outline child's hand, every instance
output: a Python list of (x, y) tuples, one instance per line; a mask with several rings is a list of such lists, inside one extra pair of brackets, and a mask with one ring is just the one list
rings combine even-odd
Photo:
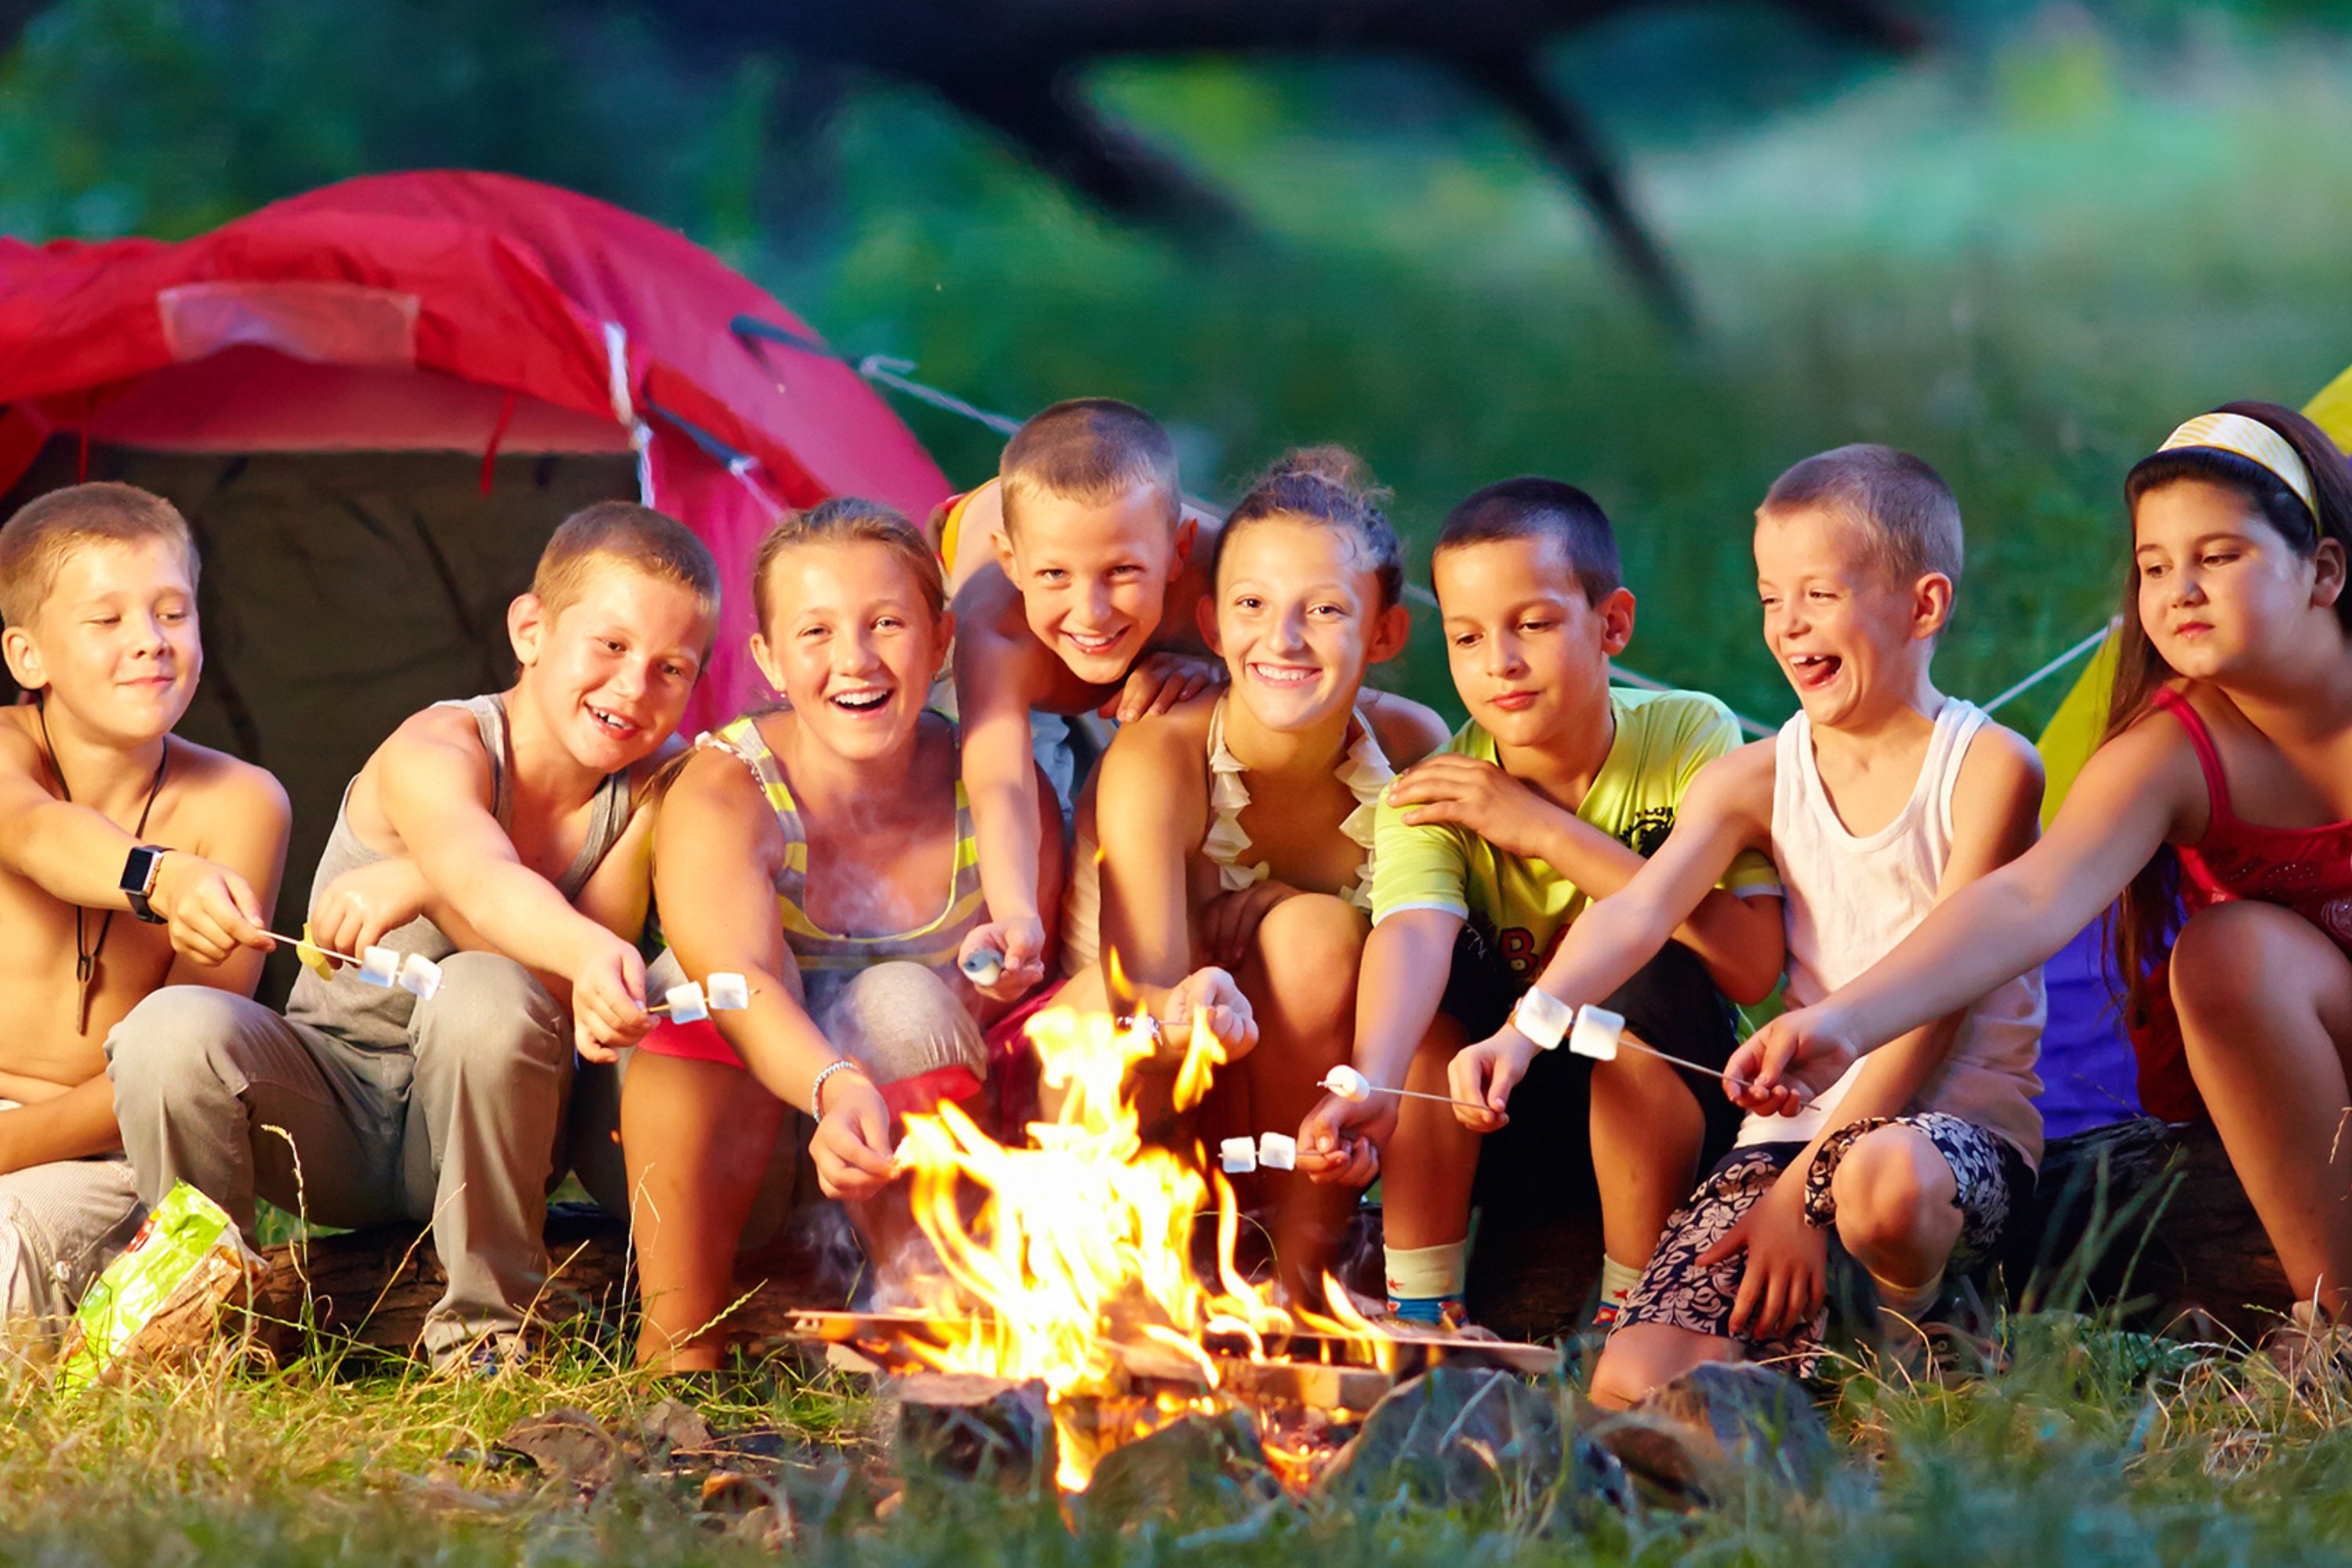
[(873, 1196), (889, 1184), (897, 1173), (889, 1144), (889, 1113), (880, 1093), (862, 1071), (844, 1070), (828, 1079), (822, 1092), (824, 1112), (812, 1137), (810, 1150), (823, 1192), (827, 1197), (856, 1200)]
[(596, 927), (600, 941), (572, 977), (572, 1000), (576, 1049), (583, 1058), (598, 1064), (617, 1061), (620, 1048), (633, 1045), (653, 1026), (656, 1017), (646, 1012), (646, 979), (644, 961), (634, 945)]
[[(1725, 1094), (1748, 1111), (1766, 1116), (1793, 1114), (1837, 1079), (1861, 1053), (1834, 1008), (1825, 1003), (1786, 1013), (1761, 1026), (1737, 1048), (1725, 1066)], [(1732, 1079), (1745, 1079), (1745, 1089), (1733, 1084)]]
[(266, 921), (250, 884), (237, 872), (186, 851), (167, 851), (159, 868), (150, 907), (163, 918), (173, 951), (208, 967), (222, 964), (241, 947), (270, 952), (277, 944), (263, 929)]
[(1803, 1328), (1823, 1310), (1828, 1233), (1805, 1220), (1801, 1166), (1792, 1168), (1715, 1245), (1696, 1260), (1702, 1268), (1746, 1249), (1746, 1266), (1727, 1326), (1758, 1342), (1775, 1339)]
[(1463, 1126), (1482, 1133), (1496, 1131), (1509, 1121), (1505, 1109), (1512, 1089), (1523, 1078), (1538, 1047), (1507, 1024), (1493, 1037), (1464, 1048), (1454, 1056), (1448, 1067), (1449, 1091), (1456, 1102), (1454, 1115)]
[(966, 980), (982, 995), (1000, 1003), (1017, 1000), (1044, 979), (1045, 931), (1041, 921), (1034, 916), (985, 922), (971, 931), (958, 952), (960, 967), (982, 951), (994, 952), (1002, 959), (1002, 971), (984, 985), (964, 970)]
[(1218, 894), (1204, 904), (1200, 918), (1201, 941), (1205, 952), (1215, 963), (1237, 968), (1244, 958), (1260, 921), (1276, 904), (1297, 895), (1297, 890), (1269, 877), (1245, 889)]
[(1167, 993), (1160, 1012), (1161, 1021), (1190, 1025), (1201, 1018), (1224, 1049), (1228, 1061), (1237, 1059), (1255, 1047), (1260, 1035), (1251, 1004), (1229, 972), (1218, 967), (1204, 967), (1191, 973)]
[(1441, 824), (1460, 826), (1514, 856), (1541, 859), (1562, 814), (1495, 763), (1453, 752), (1439, 752), (1411, 766), (1391, 784), (1386, 797), (1406, 825)]
[(1381, 1150), (1396, 1127), (1398, 1102), (1393, 1095), (1377, 1094), (1365, 1100), (1352, 1102), (1327, 1093), (1307, 1113), (1297, 1136), (1297, 1167), (1317, 1184), (1357, 1187), (1365, 1186), (1379, 1173)]
[(1118, 697), (1103, 704), (1098, 716), (1128, 724), (1151, 713), (1162, 713), (1228, 679), (1228, 673), (1222, 660), (1162, 651), (1144, 656), (1132, 668)]
[(425, 912), (430, 890), (415, 861), (404, 857), (394, 857), (347, 870), (332, 879), (320, 894), (310, 915), (312, 945), (357, 955)]

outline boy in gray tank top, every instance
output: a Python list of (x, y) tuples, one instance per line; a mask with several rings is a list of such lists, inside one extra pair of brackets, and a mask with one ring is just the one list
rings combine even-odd
[(318, 946), (351, 953), (379, 944), (439, 963), (443, 984), (428, 1001), (369, 985), (350, 973), (301, 974), (282, 1016), (243, 998), (187, 986), (156, 992), (122, 1021), (107, 1042), (118, 1115), (141, 1194), (151, 1203), (184, 1179), (222, 1204), (251, 1235), (256, 1195), (329, 1226), (429, 1221), (449, 1286), (425, 1322), (423, 1347), (436, 1364), (494, 1364), (520, 1352), (523, 1322), (545, 1284), (544, 1198), (556, 1175), (575, 1055), (607, 1063), (647, 1028), (645, 967), (635, 942), (646, 919), (649, 814), (634, 814), (708, 655), (716, 623), (718, 573), (703, 543), (677, 522), (642, 507), (608, 501), (577, 513), (557, 531), (508, 620), (520, 676), (506, 693), (438, 704), (412, 716), (379, 748), (348, 786), (312, 883), (310, 925)]

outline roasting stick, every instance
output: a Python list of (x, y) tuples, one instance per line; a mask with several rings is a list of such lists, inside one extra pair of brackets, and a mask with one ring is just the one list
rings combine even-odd
[[(1621, 1048), (1630, 1047), (1703, 1078), (1727, 1082), (1743, 1089), (1754, 1089), (1752, 1081), (1712, 1067), (1668, 1053), (1626, 1035), (1623, 1016), (1596, 1006), (1587, 1005), (1578, 1009), (1566, 1042), (1571, 1053), (1598, 1060), (1613, 1060)], [(1810, 1100), (1811, 1091), (1801, 1085), (1796, 1087), (1801, 1097)]]
[[(1680, 1058), (1633, 1040), (1625, 1040), (1624, 1045), (1701, 1077), (1728, 1082), (1738, 1088), (1752, 1089), (1755, 1086), (1748, 1079), (1697, 1062)], [(1805, 1092), (1801, 1086), (1797, 1086), (1801, 1093)]]
[(1375, 1092), (1483, 1111), (1488, 1108), (1480, 1102), (1458, 1100), (1449, 1096), (1373, 1084), (1360, 1070), (1349, 1066), (1341, 1066), (1333, 1068), (1318, 1085), (1345, 1101), (1360, 1102)]
[[(388, 946), (371, 946), (360, 956), (324, 947), (311, 939), (307, 923), (303, 936), (299, 938), (274, 931), (265, 931), (274, 942), (293, 946), (300, 962), (326, 979), (333, 978), (327, 959), (354, 966), (363, 982), (388, 989), (395, 985), (424, 1000), (437, 993), (443, 978), (438, 964), (418, 953), (403, 954)], [(663, 1001), (646, 1009), (650, 1014), (668, 1014), (674, 1023), (704, 1019), (713, 1011), (747, 1008), (750, 989), (741, 974), (715, 972), (707, 977), (708, 986), (691, 982), (669, 988)]]
[[(1624, 1018), (1604, 1009), (1589, 1006), (1580, 1009), (1566, 1041), (1571, 1053), (1597, 1060), (1613, 1060), (1621, 1048), (1635, 1049), (1703, 1078), (1727, 1082), (1744, 1090), (1755, 1088), (1751, 1080), (1661, 1050), (1626, 1036)], [(1471, 1110), (1486, 1110), (1486, 1106), (1445, 1096), (1374, 1084), (1351, 1065), (1333, 1068), (1320, 1085), (1343, 1100), (1360, 1102), (1374, 1092), (1437, 1102)], [(1810, 1092), (1799, 1084), (1798, 1093), (1810, 1100)]]
[(325, 947), (310, 939), (306, 926), (305, 935), (299, 938), (264, 929), (263, 934), (280, 944), (295, 949), (299, 959), (307, 964), (313, 954), (333, 959), (356, 968), (363, 967), (365, 961), (360, 957)]
[(333, 973), (327, 962), (330, 958), (354, 967), (364, 983), (388, 989), (396, 985), (421, 1000), (431, 998), (442, 984), (440, 966), (420, 954), (404, 954), (386, 946), (369, 946), (360, 957), (323, 947), (311, 940), (306, 921), (304, 936), (298, 938), (266, 930), (263, 933), (278, 943), (293, 945), (299, 962), (324, 979), (332, 980)]
[(645, 1008), (647, 1014), (667, 1014), (672, 1022), (683, 1023), (706, 1019), (710, 1012), (748, 1008), (749, 991), (744, 975), (715, 971), (707, 976), (707, 985), (689, 982), (667, 989), (663, 1001)]

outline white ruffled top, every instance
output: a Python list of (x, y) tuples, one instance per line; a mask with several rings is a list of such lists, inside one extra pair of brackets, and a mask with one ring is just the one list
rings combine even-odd
[[(1252, 845), (1238, 818), (1251, 802), (1244, 767), (1224, 743), (1225, 698), (1221, 697), (1213, 711), (1207, 736), (1212, 778), (1212, 822), (1202, 844), (1202, 854), (1218, 868), (1221, 887), (1229, 891), (1245, 889), (1271, 874), (1267, 864), (1242, 865), (1239, 858)], [(1396, 775), (1360, 709), (1350, 716), (1350, 744), (1335, 773), (1358, 803), (1340, 826), (1342, 833), (1363, 850), (1356, 881), (1339, 895), (1352, 906), (1370, 911), (1377, 802)]]

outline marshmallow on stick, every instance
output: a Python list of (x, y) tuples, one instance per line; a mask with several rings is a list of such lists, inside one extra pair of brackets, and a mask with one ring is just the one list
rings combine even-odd
[(430, 999), (442, 985), (442, 972), (436, 963), (420, 954), (409, 953), (403, 959), (397, 979), (400, 988), (407, 990), (420, 1001)]
[(714, 972), (707, 977), (707, 984), (688, 982), (669, 988), (663, 1001), (646, 1008), (650, 1014), (667, 1014), (672, 1022), (681, 1023), (703, 1020), (713, 1011), (739, 1010), (748, 1006), (749, 989), (745, 977), (734, 973)]
[(1256, 1153), (1257, 1164), (1269, 1170), (1289, 1171), (1294, 1169), (1297, 1147), (1295, 1138), (1284, 1133), (1269, 1131), (1260, 1134)]
[[(1748, 1081), (1716, 1068), (1669, 1054), (1625, 1035), (1626, 1019), (1607, 1009), (1588, 1005), (1579, 1009), (1566, 1042), (1571, 1053), (1599, 1061), (1615, 1060), (1622, 1048), (1633, 1048), (1698, 1076), (1727, 1081), (1742, 1089), (1753, 1087)], [(1810, 1100), (1810, 1091), (1799, 1084), (1798, 1093)]]
[(355, 967), (362, 981), (388, 990), (396, 985), (424, 1001), (438, 991), (443, 977), (437, 964), (420, 954), (404, 954), (385, 945), (369, 946), (358, 956), (322, 947), (312, 941), (307, 921), (300, 939), (272, 931), (263, 932), (275, 942), (294, 946), (299, 961), (323, 979), (332, 979), (334, 963)]
[(1220, 1144), (1220, 1158), (1223, 1170), (1228, 1173), (1246, 1173), (1256, 1171), (1258, 1161), (1256, 1146), (1253, 1140), (1245, 1136), (1223, 1139)]
[(1193, 1018), (1164, 1018), (1146, 1014), (1116, 1016), (1113, 1021), (1116, 1027), (1121, 1030), (1142, 1029), (1172, 1047), (1181, 1047), (1189, 1041), (1195, 1024)]
[(961, 972), (974, 985), (983, 987), (992, 984), (1001, 977), (1004, 967), (1003, 954), (992, 949), (982, 948), (976, 950), (962, 960), (960, 965)]
[(1477, 1110), (1487, 1109), (1476, 1102), (1461, 1100), (1446, 1096), (1372, 1084), (1361, 1072), (1350, 1066), (1342, 1065), (1332, 1069), (1318, 1085), (1342, 1100), (1353, 1103), (1363, 1102), (1375, 1093), (1424, 1100)]

